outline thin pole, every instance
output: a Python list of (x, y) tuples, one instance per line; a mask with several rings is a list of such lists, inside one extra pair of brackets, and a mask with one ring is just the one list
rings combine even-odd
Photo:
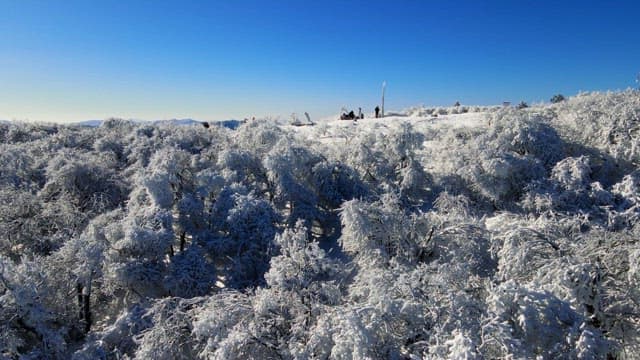
[(385, 95), (386, 81), (383, 81), (382, 88), (382, 100), (381, 113), (381, 117), (384, 117), (384, 107)]

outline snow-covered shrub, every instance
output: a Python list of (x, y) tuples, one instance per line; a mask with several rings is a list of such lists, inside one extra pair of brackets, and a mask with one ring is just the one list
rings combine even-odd
[(40, 195), (46, 200), (65, 198), (82, 212), (101, 212), (105, 210), (110, 210), (117, 206), (121, 205), (125, 198), (127, 192), (125, 186), (117, 177), (112, 168), (112, 164), (96, 156), (79, 156), (71, 152), (63, 152), (50, 160), (46, 170), (47, 181), (44, 186)]
[(269, 256), (274, 253), (274, 247), (273, 239), (277, 232), (276, 225), (280, 219), (271, 204), (265, 200), (257, 198), (252, 194), (244, 194), (236, 192), (237, 188), (232, 187), (222, 191), (211, 214), (218, 219), (213, 224), (221, 234), (210, 239), (204, 239), (209, 242), (205, 245), (222, 262), (226, 264), (227, 286), (242, 287), (262, 282), (264, 273), (268, 270)]
[(192, 245), (187, 249), (173, 256), (163, 283), (169, 294), (185, 298), (190, 298), (209, 294), (212, 290), (216, 281), (216, 271), (215, 267), (206, 257), (205, 253), (196, 245)]
[(37, 188), (42, 181), (43, 175), (43, 171), (37, 168), (37, 164), (34, 158), (27, 153), (25, 146), (18, 146), (14, 145), (0, 144), (0, 167), (2, 171), (0, 174), (0, 185), (4, 188), (12, 187), (29, 189), (33, 188)]
[(250, 330), (247, 325), (247, 314), (252, 313), (252, 307), (250, 295), (226, 290), (209, 297), (200, 309), (195, 314), (192, 333), (196, 337), (197, 341), (203, 344), (199, 347), (200, 351), (198, 355), (200, 358), (221, 359), (227, 359), (226, 355), (239, 357), (243, 355), (240, 351), (238, 353), (235, 339), (241, 338), (245, 338)]
[(355, 169), (363, 180), (375, 187), (380, 187), (384, 192), (393, 189), (399, 191), (403, 200), (419, 204), (425, 201), (433, 184), (433, 179), (425, 170), (417, 155), (421, 151), (424, 140), (423, 135), (415, 131), (410, 123), (402, 122), (394, 125), (384, 132), (368, 132), (358, 135), (351, 145), (351, 149), (341, 156), (344, 162)]
[(313, 282), (319, 279), (321, 276), (329, 274), (333, 270), (331, 264), (327, 259), (324, 251), (320, 249), (317, 242), (312, 242), (308, 239), (307, 230), (303, 225), (302, 221), (298, 221), (295, 228), (286, 230), (281, 234), (276, 235), (274, 242), (279, 246), (281, 255), (275, 256), (271, 258), (270, 267), (269, 271), (265, 274), (265, 279), (268, 286), (273, 287), (279, 287), (290, 290), (293, 289), (304, 289), (312, 286)]
[[(434, 320), (433, 312), (429, 310), (429, 298), (432, 294), (426, 285), (428, 278), (421, 265), (417, 269), (404, 266), (392, 259), (388, 267), (362, 266), (349, 287), (347, 304), (329, 315), (339, 321), (331, 320), (330, 325), (318, 319), (318, 324), (324, 327), (329, 325), (341, 335), (323, 340), (331, 344), (331, 354), (339, 354), (344, 357), (344, 352), (355, 346), (366, 345), (366, 348), (352, 350), (367, 356), (377, 358), (398, 358), (402, 355), (419, 354), (427, 335), (424, 331), (432, 325)], [(353, 331), (357, 337), (342, 339)]]
[(594, 172), (590, 157), (583, 156), (576, 158), (568, 157), (557, 163), (551, 171), (549, 178), (534, 181), (527, 185), (524, 195), (520, 203), (524, 209), (538, 213), (542, 213), (546, 211), (569, 211), (574, 212), (586, 208), (597, 210), (592, 212), (593, 217), (602, 222), (608, 223), (611, 229), (618, 228), (628, 225), (629, 220), (636, 216), (630, 208), (634, 196), (628, 197), (620, 192), (627, 186), (633, 186), (631, 177), (609, 189), (599, 182), (593, 179)]
[(550, 169), (556, 163), (564, 157), (564, 143), (556, 129), (552, 127), (547, 118), (541, 115), (518, 112), (512, 109), (505, 109), (490, 115), (489, 121), (490, 127), (486, 135), (480, 138), (480, 150), (492, 151), (492, 148), (499, 152), (506, 151), (511, 151), (523, 156), (531, 156), (541, 161), (546, 169)]
[[(39, 200), (37, 196), (27, 191), (20, 191), (9, 188), (3, 188), (0, 192), (0, 253), (16, 259), (29, 254), (43, 254), (48, 253), (60, 244), (57, 243), (58, 237), (42, 236), (42, 226), (49, 226), (52, 224), (45, 224), (46, 217), (41, 216), (43, 204)], [(15, 205), (20, 203), (20, 207)]]
[(437, 115), (457, 114), (461, 114), (469, 112), (479, 112), (487, 110), (485, 107), (475, 106), (462, 106), (458, 103), (451, 107), (427, 107), (423, 105), (408, 108), (401, 113), (405, 114), (410, 117), (427, 117)]
[[(213, 138), (210, 134), (213, 132), (199, 126), (187, 126), (170, 125), (166, 126), (160, 126), (160, 129), (166, 133), (163, 140), (165, 146), (172, 147), (193, 155), (198, 155), (205, 149), (211, 147)], [(220, 129), (215, 129), (218, 131), (223, 131)]]
[[(489, 127), (485, 132), (478, 129), (446, 129), (430, 136), (427, 154), (423, 161), (429, 172), (434, 174), (437, 185), (453, 193), (468, 193), (469, 188), (474, 191), (473, 200), (487, 199), (499, 208), (518, 199), (524, 192), (524, 188), (533, 180), (545, 178), (553, 165), (563, 157), (563, 143), (556, 131), (549, 124), (545, 117), (520, 112), (510, 109), (505, 109), (488, 115)], [(452, 181), (454, 175), (459, 176), (463, 181)]]
[(309, 149), (298, 146), (294, 143), (283, 139), (267, 154), (263, 161), (263, 165), (266, 170), (268, 180), (271, 184), (273, 201), (281, 211), (287, 210), (288, 223), (293, 224), (299, 219), (309, 221), (318, 218), (317, 204), (318, 200), (312, 188), (314, 181), (312, 176), (314, 167), (321, 159), (319, 155)]
[(162, 146), (162, 137), (158, 128), (142, 124), (132, 130), (125, 148), (125, 153), (128, 154), (127, 161), (134, 170), (140, 170), (148, 165), (151, 158)]
[(409, 159), (397, 172), (400, 194), (401, 196), (406, 198), (415, 203), (419, 203), (425, 200), (429, 193), (433, 185), (433, 180), (431, 176), (425, 172), (420, 162), (419, 162), (410, 158)]
[(13, 122), (9, 125), (2, 128), (1, 134), (4, 135), (0, 139), (0, 143), (25, 143), (37, 141), (43, 139), (55, 134), (58, 132), (58, 126), (53, 124), (30, 123), (24, 122)]
[(520, 217), (505, 213), (486, 220), (485, 223), (490, 233), (490, 250), (498, 263), (498, 270), (495, 278), (505, 281), (512, 279), (522, 282), (531, 280), (534, 276), (537, 269), (562, 257), (565, 251), (562, 243), (559, 239), (561, 231), (550, 225), (546, 219), (540, 219), (536, 222), (529, 222)]
[(544, 264), (552, 260), (558, 256), (558, 246), (544, 235), (531, 229), (523, 228), (518, 228), (500, 235), (502, 246), (497, 254), (499, 260), (498, 269), (498, 277), (502, 279), (516, 279), (520, 280), (529, 276), (538, 268)]
[(433, 204), (438, 213), (446, 215), (446, 219), (466, 219), (471, 214), (471, 206), (469, 198), (466, 196), (461, 194), (457, 195), (452, 194), (445, 190), (439, 194)]
[(342, 249), (347, 253), (364, 257), (380, 258), (385, 261), (395, 258), (401, 261), (413, 262), (417, 260), (421, 249), (426, 246), (429, 228), (425, 217), (420, 214), (406, 215), (400, 207), (399, 199), (392, 195), (386, 195), (378, 201), (371, 203), (359, 200), (346, 201), (342, 206), (340, 216), (342, 227), (342, 235), (339, 240)]
[(121, 127), (116, 127), (100, 130), (104, 133), (96, 139), (93, 145), (93, 148), (96, 152), (105, 154), (105, 156), (111, 157), (118, 166), (124, 166), (128, 156), (130, 155), (126, 146), (131, 140), (131, 134), (133, 130), (133, 126), (125, 126)]
[(255, 154), (245, 150), (230, 148), (228, 149), (223, 149), (218, 155), (217, 165), (224, 170), (223, 175), (228, 182), (237, 182), (246, 184), (248, 186), (251, 184), (255, 184), (256, 182), (266, 184), (266, 171), (263, 167), (260, 158)]
[(480, 359), (481, 357), (477, 350), (477, 346), (474, 342), (469, 336), (464, 334), (463, 331), (458, 330), (454, 330), (451, 338), (444, 343), (448, 351), (446, 355), (447, 358), (456, 359), (462, 359), (469, 360)]
[[(518, 357), (532, 357), (541, 356), (545, 358), (562, 357), (566, 356), (579, 358), (590, 353), (605, 356), (609, 353), (608, 342), (601, 332), (586, 324), (584, 318), (573, 309), (568, 303), (561, 300), (549, 293), (536, 291), (519, 285), (512, 281), (508, 281), (490, 290), (490, 294), (487, 300), (488, 312), (483, 331), (484, 340), (482, 352), (493, 357), (513, 356)], [(595, 343), (599, 345), (595, 350), (591, 345)]]
[(578, 158), (567, 158), (557, 163), (552, 170), (550, 179), (555, 189), (559, 193), (556, 202), (556, 206), (561, 209), (584, 207), (592, 204), (598, 206), (607, 206), (613, 204), (613, 195), (609, 192), (597, 181), (593, 182), (592, 175), (593, 173), (590, 158), (582, 156)]
[(462, 177), (471, 183), (471, 188), (488, 199), (497, 207), (502, 208), (506, 204), (518, 200), (522, 194), (526, 185), (533, 180), (544, 177), (545, 171), (540, 161), (533, 157), (525, 156), (514, 153), (503, 153), (496, 157), (487, 157), (478, 159), (478, 163), (469, 165), (459, 170)]
[(150, 195), (154, 203), (161, 208), (168, 209), (172, 207), (176, 198), (179, 198), (184, 188), (190, 185), (189, 182), (191, 175), (189, 167), (189, 155), (183, 151), (171, 148), (166, 148), (157, 152), (153, 156), (144, 174), (141, 174), (140, 180)]
[(195, 317), (194, 309), (205, 301), (201, 298), (185, 299), (170, 297), (156, 301), (141, 318), (150, 320), (150, 326), (135, 336), (134, 340), (138, 346), (135, 352), (135, 357), (142, 359), (161, 359), (165, 360), (176, 359), (193, 359), (196, 355), (196, 344), (191, 334), (193, 321)]
[(216, 198), (220, 193), (226, 184), (226, 180), (216, 169), (206, 168), (196, 173), (194, 177), (195, 186), (194, 193), (198, 195), (206, 204), (210, 206), (212, 201), (215, 201)]
[(353, 169), (339, 162), (330, 162), (322, 161), (315, 165), (312, 170), (314, 181), (314, 187), (318, 197), (320, 205), (329, 209), (336, 209), (343, 201), (365, 197), (368, 193), (368, 189), (359, 176)]
[(256, 153), (257, 154), (267, 154), (280, 140), (286, 136), (282, 129), (271, 122), (259, 120), (249, 122), (239, 128), (233, 135), (235, 142), (242, 148)]
[(339, 157), (344, 163), (357, 171), (363, 180), (370, 183), (375, 186), (391, 177), (393, 172), (392, 168), (388, 163), (385, 154), (377, 148), (379, 135), (371, 132), (366, 132), (356, 135), (358, 136), (349, 142), (349, 148), (344, 151)]
[(358, 314), (358, 309), (341, 309), (318, 320), (321, 325), (327, 326), (330, 330), (326, 332), (322, 332), (322, 328), (315, 334), (311, 341), (314, 346), (313, 353), (325, 357), (332, 359), (365, 359), (377, 357), (374, 348), (377, 339), (371, 333), (372, 331)]
[(629, 281), (633, 284), (640, 284), (640, 246), (629, 253), (629, 268), (628, 273)]
[(152, 325), (151, 319), (147, 315), (147, 308), (139, 304), (135, 304), (119, 312), (113, 316), (113, 320), (99, 331), (90, 334), (82, 347), (77, 349), (70, 358), (74, 360), (82, 360), (105, 359), (112, 357), (119, 358), (123, 358), (133, 356), (137, 345), (133, 337)]
[(535, 274), (532, 284), (536, 284), (537, 288), (551, 292), (556, 296), (567, 302), (591, 324), (600, 328), (606, 327), (606, 315), (603, 308), (603, 272), (598, 264), (583, 263), (571, 264), (577, 260), (574, 258), (552, 259), (546, 264), (540, 266), (539, 270)]
[(576, 158), (566, 158), (554, 166), (551, 173), (551, 179), (556, 183), (564, 190), (576, 192), (585, 191), (591, 181), (591, 169), (588, 157), (582, 157)]
[(131, 194), (128, 211), (121, 223), (121, 229), (115, 233), (116, 237), (110, 247), (108, 258), (109, 266), (106, 267), (105, 278), (105, 284), (114, 291), (121, 290), (132, 296), (159, 296), (164, 294), (162, 282), (167, 265), (164, 258), (170, 253), (175, 236), (173, 231), (171, 211), (154, 206), (148, 193), (142, 188), (136, 188)]
[(130, 204), (129, 212), (123, 222), (124, 237), (118, 241), (113, 245), (120, 255), (139, 257), (143, 258), (160, 260), (168, 253), (168, 249), (173, 241), (174, 235), (172, 228), (172, 216), (171, 212), (153, 205), (146, 193), (142, 193), (138, 190), (134, 190)]
[(291, 358), (308, 358), (312, 355), (305, 351), (306, 339), (311, 335), (307, 329), (315, 322), (315, 315), (322, 309), (317, 308), (310, 301), (314, 297), (308, 297), (295, 291), (289, 291), (278, 288), (272, 289), (262, 288), (257, 290), (249, 296), (228, 292), (222, 292), (210, 298), (194, 325), (194, 332), (201, 344), (205, 338), (206, 343), (199, 355), (204, 358), (225, 359), (268, 358), (276, 357)]
[(640, 349), (640, 334), (636, 325), (640, 322), (638, 301), (640, 294), (636, 285), (629, 277), (629, 271), (634, 268), (635, 261), (631, 257), (636, 254), (637, 244), (637, 234), (624, 229), (614, 231), (594, 229), (589, 233), (583, 236), (577, 249), (576, 254), (584, 263), (582, 272), (587, 272), (579, 286), (581, 296), (577, 296), (581, 304), (585, 314), (589, 316), (589, 320), (602, 331), (606, 333), (609, 339), (613, 340), (619, 356), (624, 358), (625, 354), (636, 354)]
[(640, 204), (640, 171), (635, 171), (632, 173), (624, 176), (622, 180), (612, 186), (611, 193), (619, 199), (620, 205), (623, 209), (635, 208), (636, 210)]
[(0, 354), (7, 357), (15, 357), (22, 356), (35, 358), (50, 357), (61, 358), (67, 349), (65, 338), (71, 330), (71, 324), (66, 323), (69, 314), (64, 311), (64, 303), (59, 303), (60, 298), (56, 296), (55, 284), (50, 280), (50, 272), (46, 263), (42, 258), (24, 259), (18, 265), (0, 254), (0, 326), (3, 330), (0, 334)]
[(611, 170), (617, 171), (627, 171), (630, 165), (640, 163), (640, 95), (637, 91), (627, 90), (622, 92), (592, 93), (582, 93), (556, 105), (558, 114), (555, 121), (565, 137), (586, 147), (597, 149), (609, 155), (616, 160), (618, 167)]
[(449, 263), (456, 267), (460, 267), (455, 272), (461, 273), (472, 274), (478, 276), (487, 277), (492, 276), (498, 266), (492, 258), (489, 249), (490, 244), (488, 235), (482, 228), (475, 224), (469, 223), (454, 222), (451, 224), (443, 224), (440, 229), (434, 232), (432, 242), (431, 257), (435, 259), (441, 264)]

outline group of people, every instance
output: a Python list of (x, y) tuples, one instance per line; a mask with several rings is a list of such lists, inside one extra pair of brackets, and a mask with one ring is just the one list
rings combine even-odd
[(364, 115), (361, 111), (360, 108), (357, 117), (352, 109), (349, 113), (343, 112), (340, 117), (340, 120), (351, 120), (364, 119)]
[[(352, 109), (348, 114), (347, 112), (343, 112), (340, 116), (340, 120), (351, 120), (364, 119), (364, 113), (362, 113), (362, 109), (360, 107), (357, 116)], [(375, 112), (375, 118), (377, 118), (381, 117), (380, 110), (379, 106), (376, 106), (374, 110)]]

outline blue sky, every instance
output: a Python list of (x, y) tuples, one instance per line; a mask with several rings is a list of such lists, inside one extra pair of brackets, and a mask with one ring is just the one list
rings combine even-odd
[(634, 81), (640, 69), (640, 2), (636, 1), (312, 1), (132, 1), (69, 0), (63, 1), (0, 0), (0, 118), (45, 121), (73, 121), (117, 117), (146, 119), (191, 118), (210, 120), (308, 112), (315, 118), (338, 113), (342, 106), (369, 111), (379, 102), (381, 81), (388, 81), (386, 109), (400, 109), (414, 105), (449, 105), (457, 101), (466, 104), (496, 104), (506, 100), (534, 102), (548, 100), (554, 93), (572, 95), (580, 91), (624, 89), (636, 85)]

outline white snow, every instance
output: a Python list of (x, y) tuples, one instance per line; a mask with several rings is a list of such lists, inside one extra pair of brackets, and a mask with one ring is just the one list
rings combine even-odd
[[(407, 123), (411, 124), (416, 132), (424, 132), (429, 129), (456, 128), (475, 128), (487, 126), (487, 112), (474, 112), (476, 113), (452, 114), (435, 116), (386, 116), (383, 118), (375, 118), (365, 117), (364, 119), (352, 120), (339, 120), (337, 116), (329, 118), (324, 118), (314, 125), (310, 126), (281, 125), (282, 127), (299, 135), (309, 140), (316, 140), (328, 144), (338, 144), (346, 142), (357, 133), (374, 131), (385, 134), (396, 129), (399, 124), (403, 123)], [(427, 141), (424, 146), (429, 146)]]

